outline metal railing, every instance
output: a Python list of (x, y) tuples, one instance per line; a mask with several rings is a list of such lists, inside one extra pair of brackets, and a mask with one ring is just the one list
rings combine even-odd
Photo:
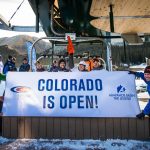
[[(73, 41), (79, 43), (84, 42), (99, 41), (104, 42), (106, 44), (107, 48), (107, 52), (110, 56), (111, 47), (110, 43), (106, 42), (104, 39), (96, 37), (76, 37), (76, 39), (77, 40)], [(41, 40), (46, 39), (52, 42), (56, 42), (55, 41), (64, 43), (66, 42), (65, 37), (43, 37), (38, 39), (33, 43), (33, 44), (31, 48), (31, 56), (30, 60), (31, 64), (30, 63), (31, 69), (31, 71), (33, 71), (32, 68), (32, 55), (34, 46), (37, 42)], [(111, 71), (112, 71), (112, 61), (111, 57), (107, 57), (108, 70)], [(103, 60), (102, 60), (103, 62), (105, 61)], [(106, 63), (105, 64), (106, 66)]]

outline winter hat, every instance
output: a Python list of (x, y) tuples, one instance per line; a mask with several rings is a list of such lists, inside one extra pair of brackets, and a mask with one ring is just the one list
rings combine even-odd
[(80, 61), (79, 64), (79, 65), (83, 65), (86, 66), (86, 63), (84, 61)]
[(28, 61), (26, 60), (29, 60), (25, 57), (25, 58), (22, 59)]
[(99, 59), (95, 58), (94, 57), (93, 62), (97, 61), (95, 62), (99, 62)]
[(150, 66), (147, 66), (144, 71), (144, 73), (150, 73)]
[(65, 59), (60, 59), (58, 63), (59, 66), (61, 62), (64, 62), (66, 66), (66, 62)]
[(8, 57), (9, 60), (12, 60), (13, 57), (10, 55)]

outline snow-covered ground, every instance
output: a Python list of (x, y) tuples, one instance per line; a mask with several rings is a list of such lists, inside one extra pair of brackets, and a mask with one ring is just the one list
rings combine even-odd
[(5, 82), (4, 81), (0, 81), (0, 96), (2, 96), (4, 92), (5, 88)]
[(139, 101), (140, 108), (142, 111), (145, 107), (147, 103), (146, 101)]
[(129, 67), (130, 70), (134, 69), (139, 70), (144, 70), (147, 65), (145, 64), (147, 63), (142, 63), (139, 65), (134, 65)]
[(51, 140), (45, 139), (38, 139), (40, 140), (32, 139), (8, 139), (1, 137), (0, 138), (0, 150), (42, 150), (150, 150), (150, 141), (145, 141), (127, 140), (121, 140), (117, 139), (115, 140), (109, 139), (105, 141), (99, 140), (72, 140), (66, 139), (62, 140), (58, 139), (53, 140), (52, 138)]

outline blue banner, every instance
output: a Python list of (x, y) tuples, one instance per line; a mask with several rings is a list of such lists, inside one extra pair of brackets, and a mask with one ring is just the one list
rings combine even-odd
[[(31, 66), (31, 50), (33, 43), (29, 41), (27, 43), (26, 41), (27, 50), (28, 58), (30, 66)], [(33, 46), (32, 55), (32, 71), (35, 72), (36, 70), (36, 65), (35, 67), (36, 59), (36, 51), (34, 47)]]

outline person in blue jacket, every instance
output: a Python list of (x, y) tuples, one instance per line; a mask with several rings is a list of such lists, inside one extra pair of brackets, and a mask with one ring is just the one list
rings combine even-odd
[(19, 69), (20, 72), (28, 72), (30, 69), (30, 64), (29, 66), (28, 61), (26, 57), (25, 59), (24, 57), (23, 62)]
[[(129, 71), (129, 74), (133, 74), (137, 77), (139, 77), (144, 80), (147, 85), (147, 91), (150, 96), (150, 66), (147, 66), (144, 71), (144, 73), (140, 72), (137, 72)], [(137, 118), (141, 119), (145, 117), (145, 115), (146, 115), (150, 116), (150, 98), (149, 100), (143, 111), (139, 114), (136, 115)]]
[(7, 74), (8, 71), (17, 71), (17, 69), (15, 65), (16, 59), (17, 58), (13, 57), (11, 56), (12, 55), (8, 56), (7, 62), (5, 64), (3, 70), (3, 74)]

